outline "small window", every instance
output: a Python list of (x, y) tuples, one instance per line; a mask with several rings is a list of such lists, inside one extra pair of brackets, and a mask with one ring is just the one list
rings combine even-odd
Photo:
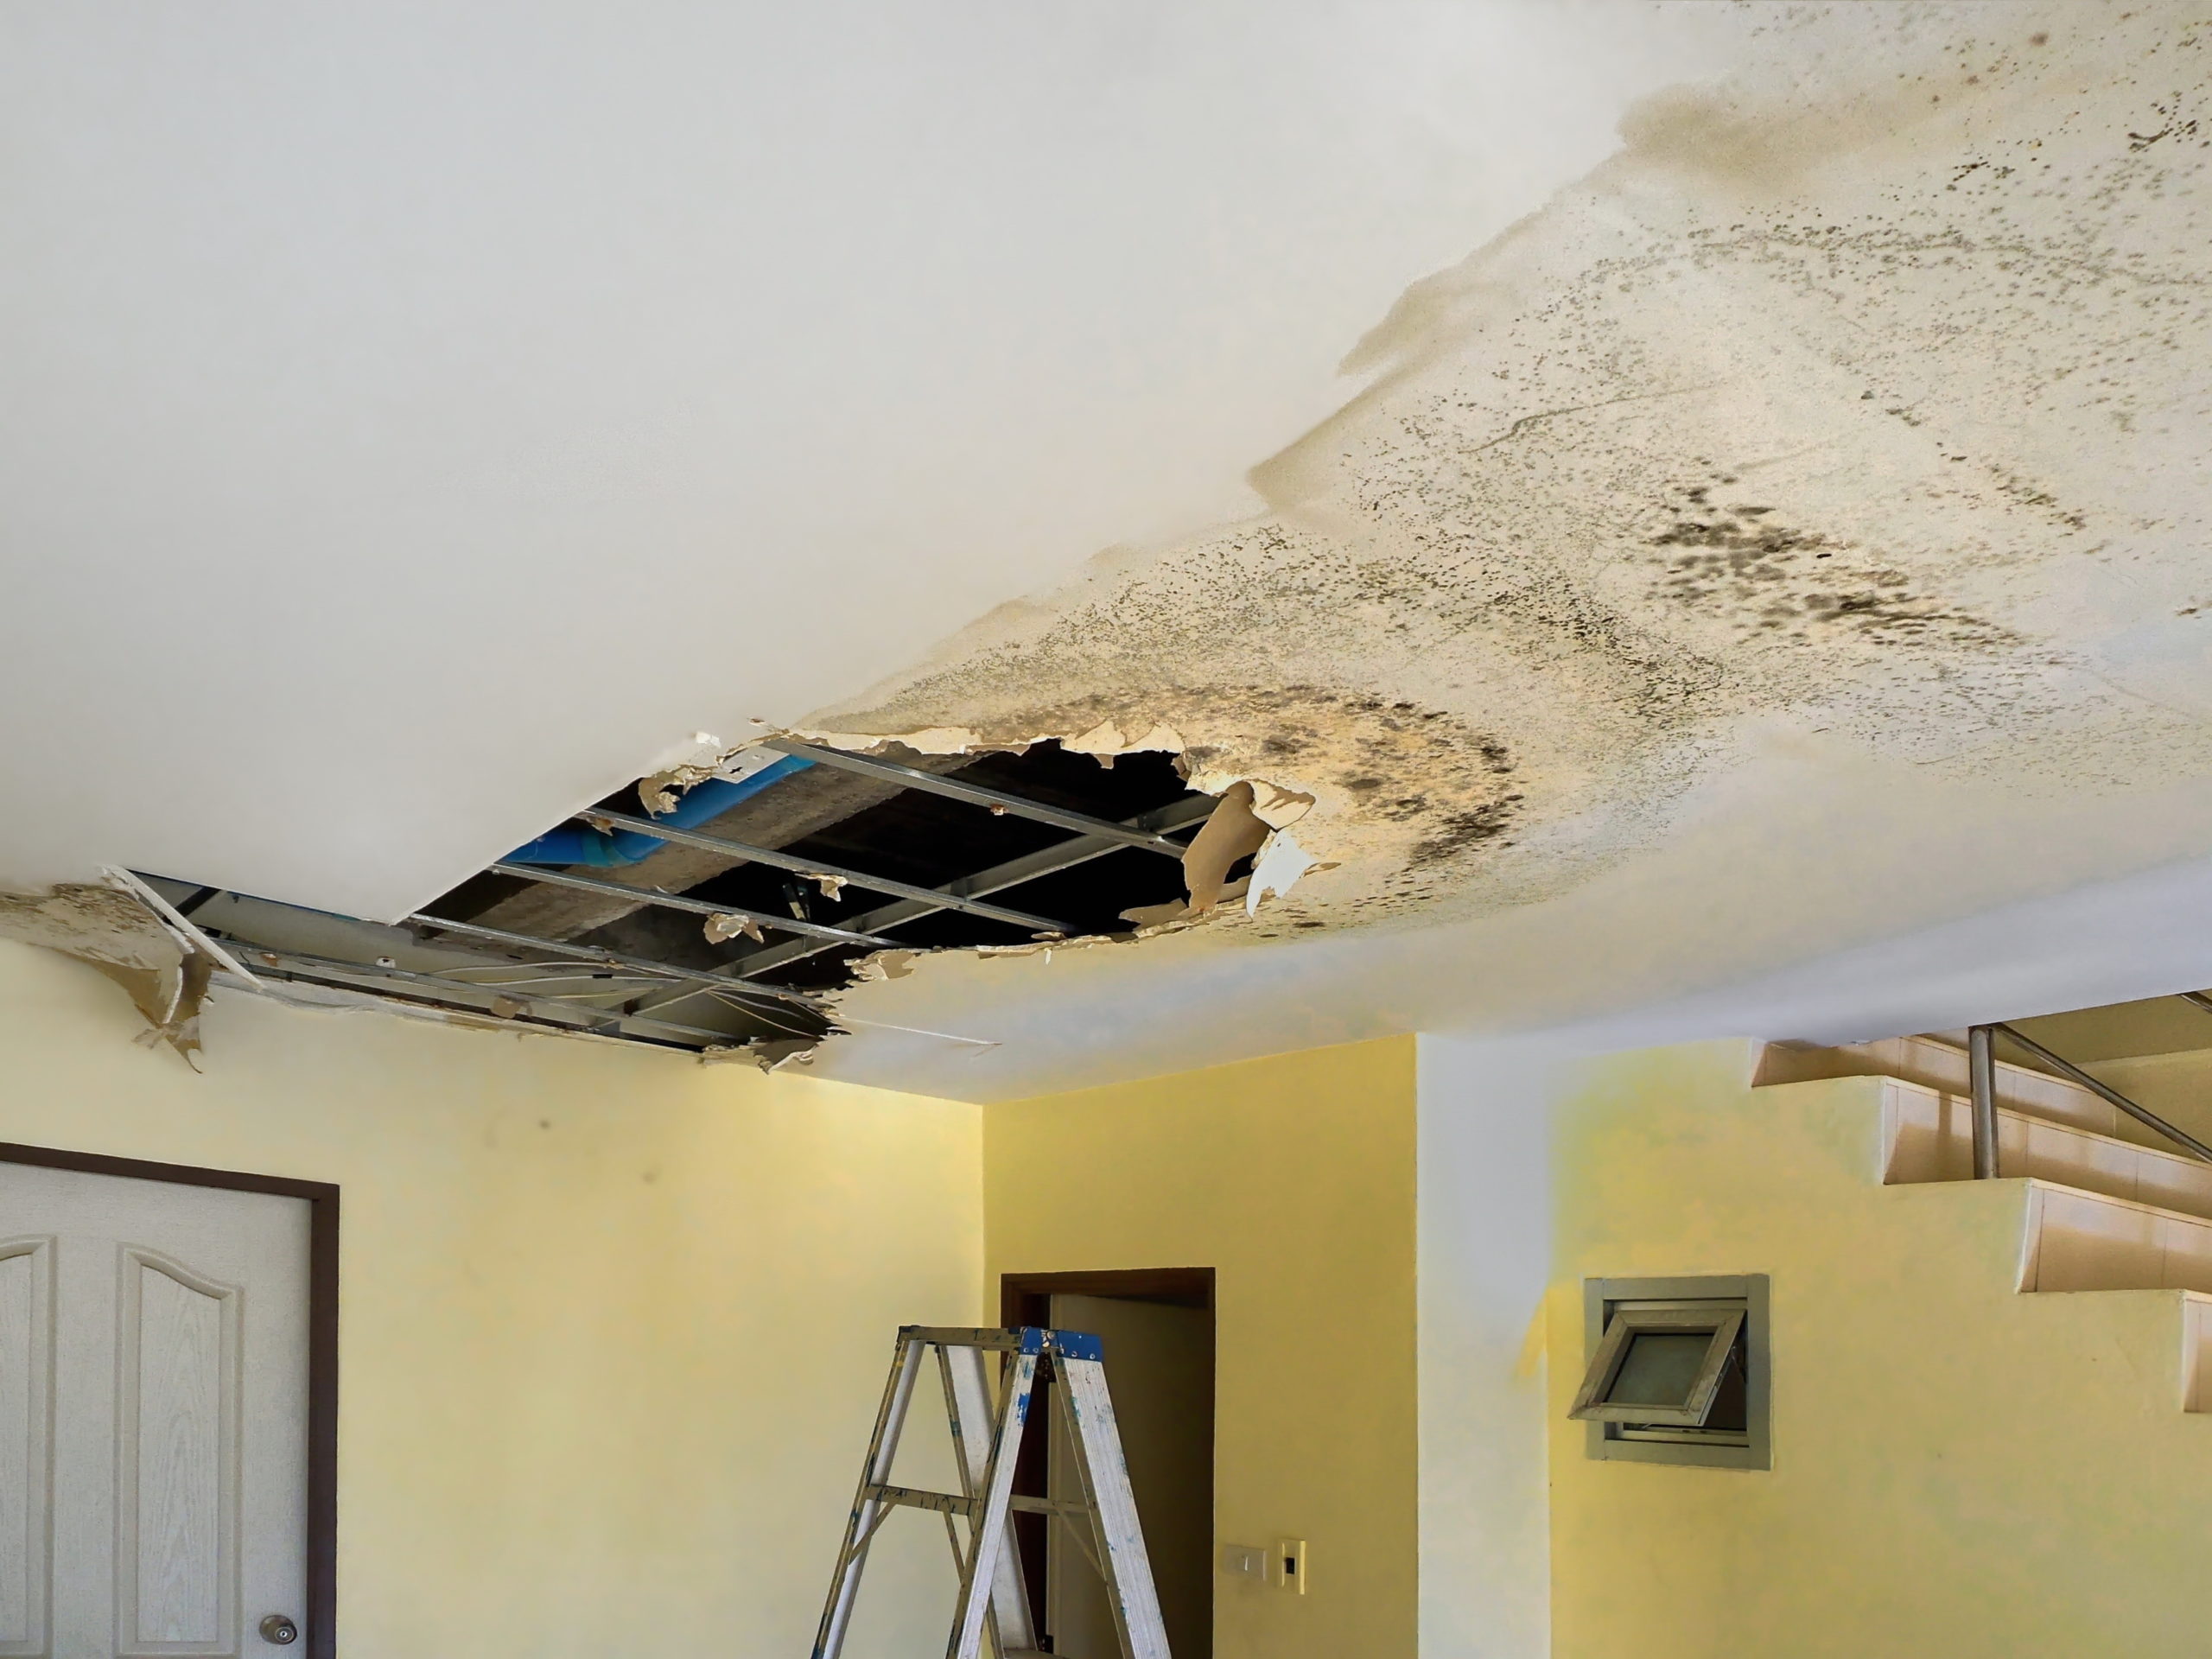
[(1764, 1469), (1769, 1467), (1766, 1316), (1767, 1281), (1764, 1275), (1691, 1279), (1586, 1281), (1589, 1363), (1569, 1415), (1590, 1425), (1589, 1454), (1596, 1458)]

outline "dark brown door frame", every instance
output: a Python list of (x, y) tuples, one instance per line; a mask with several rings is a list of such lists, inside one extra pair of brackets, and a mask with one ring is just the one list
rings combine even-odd
[[(1215, 1268), (1210, 1268), (1090, 1270), (1001, 1274), (1001, 1324), (1009, 1327), (1051, 1325), (1051, 1300), (1054, 1294), (1085, 1295), (1156, 1302), (1204, 1310), (1211, 1325), (1215, 1313)], [(1046, 1630), (1046, 1516), (1017, 1512), (1013, 1517), (1035, 1630)], [(1047, 1435), (1025, 1434), (1017, 1458), (1014, 1491), (1026, 1496), (1046, 1497)], [(1047, 1421), (1039, 1410), (1032, 1421)]]
[(310, 1204), (308, 1362), (307, 1406), (307, 1605), (302, 1613), (302, 1659), (335, 1659), (340, 1187), (331, 1184), (0, 1142), (0, 1162), (301, 1198)]

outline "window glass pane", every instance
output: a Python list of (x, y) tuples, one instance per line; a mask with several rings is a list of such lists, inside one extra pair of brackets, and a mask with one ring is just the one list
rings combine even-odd
[(1608, 1403), (1673, 1408), (1682, 1407), (1713, 1341), (1713, 1332), (1641, 1332), (1630, 1336), (1627, 1350), (1606, 1397)]

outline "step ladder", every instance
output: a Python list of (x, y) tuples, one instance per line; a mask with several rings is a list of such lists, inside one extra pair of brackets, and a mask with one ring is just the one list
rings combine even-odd
[[(812, 1659), (838, 1659), (855, 1605), (870, 1543), (884, 1520), (899, 1506), (936, 1511), (943, 1516), (959, 1573), (959, 1591), (945, 1659), (1023, 1659), (1040, 1653), (1011, 1519), (1014, 1512), (1043, 1513), (1064, 1523), (1104, 1580), (1123, 1659), (1171, 1659), (1103, 1370), (1102, 1344), (1096, 1336), (1033, 1327), (1005, 1330), (906, 1326), (899, 1331), (895, 1355), (814, 1647)], [(957, 1495), (914, 1490), (888, 1484), (907, 1411), (928, 1350), (936, 1353), (962, 1490)], [(1061, 1384), (1080, 1498), (1069, 1501), (1014, 1496), (1011, 1488), (1041, 1365), (1051, 1365)], [(995, 1410), (987, 1355), (1005, 1355)], [(968, 1522), (964, 1541), (954, 1517)]]

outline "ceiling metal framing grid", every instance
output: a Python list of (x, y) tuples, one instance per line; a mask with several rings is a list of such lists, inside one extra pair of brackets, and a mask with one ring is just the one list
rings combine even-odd
[[(381, 931), (398, 944), (435, 947), (453, 955), (458, 938), (556, 959), (536, 963), (487, 954), (431, 972), (402, 968), (388, 951), (365, 963), (264, 943), (228, 926), (204, 930), (265, 976), (520, 1026), (696, 1052), (761, 1042), (666, 1017), (674, 1007), (704, 996), (792, 1033), (788, 1042), (801, 1047), (836, 1031), (834, 1012), (819, 995), (760, 982), (761, 975), (839, 947), (902, 948), (891, 930), (948, 911), (1021, 928), (1040, 941), (1064, 938), (1074, 931), (1048, 918), (985, 898), (1133, 847), (1179, 861), (1185, 843), (1173, 837), (1204, 822), (1218, 802), (1197, 793), (1116, 822), (880, 759), (779, 741), (772, 746), (815, 762), (1065, 830), (1067, 839), (931, 887), (599, 807), (574, 815), (573, 820), (601, 829), (619, 829), (888, 897), (892, 900), (837, 926), (558, 870), (496, 861), (486, 872), (538, 883), (615, 894), (646, 906), (730, 918), (782, 935), (710, 970), (420, 912)], [(375, 926), (266, 899), (251, 901), (280, 912), (364, 927)], [(176, 905), (187, 919), (226, 890), (200, 887)], [(538, 974), (531, 980), (475, 981), (449, 976), (493, 969)], [(580, 980), (586, 988), (547, 992)]]

